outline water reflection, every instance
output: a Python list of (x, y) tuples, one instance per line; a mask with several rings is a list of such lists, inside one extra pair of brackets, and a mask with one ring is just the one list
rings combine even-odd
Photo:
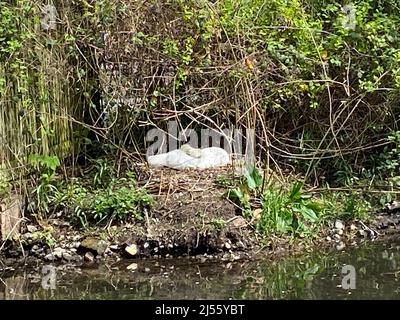
[[(132, 261), (121, 264), (104, 264), (94, 267), (77, 267), (65, 265), (38, 265), (0, 273), (0, 299), (148, 299), (326, 299), (398, 299), (400, 295), (399, 277), (400, 241), (389, 244), (375, 244), (340, 252), (311, 253), (301, 257), (289, 258), (275, 263), (268, 260), (233, 262), (209, 261), (201, 262), (190, 258), (161, 260)], [(343, 278), (342, 269), (345, 265), (354, 267), (355, 273), (354, 283), (355, 289), (346, 291), (343, 287)]]

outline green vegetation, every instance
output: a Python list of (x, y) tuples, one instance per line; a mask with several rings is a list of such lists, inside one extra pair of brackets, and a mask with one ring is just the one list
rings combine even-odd
[(323, 193), (318, 197), (303, 190), (303, 183), (299, 181), (283, 185), (277, 182), (264, 183), (262, 177), (254, 166), (251, 171), (245, 176), (239, 187), (229, 190), (228, 197), (239, 204), (242, 211), (243, 216), (253, 222), (259, 231), (265, 234), (287, 234), (297, 236), (315, 235), (324, 224), (338, 218), (345, 220), (368, 220), (373, 208), (370, 201), (364, 199), (360, 194), (339, 192), (334, 193), (330, 192)]
[[(62, 210), (70, 220), (75, 224), (85, 228), (95, 225), (116, 222), (130, 221), (143, 221), (143, 211), (151, 206), (153, 202), (152, 197), (142, 188), (138, 188), (132, 174), (128, 174), (127, 177), (118, 179), (114, 178), (105, 186), (99, 187), (88, 187), (84, 186), (87, 181), (76, 179), (70, 183), (63, 183), (52, 193), (50, 203), (54, 210)], [(101, 174), (97, 170), (93, 175), (98, 178)]]
[[(257, 140), (257, 154), (268, 172), (277, 172), (283, 182), (287, 167), (304, 182), (276, 183), (264, 178), (254, 169), (238, 187), (230, 179), (221, 177), (217, 183), (231, 189), (229, 196), (240, 204), (244, 217), (254, 222), (259, 230), (265, 233), (307, 234), (326, 219), (338, 216), (350, 219), (365, 219), (374, 201), (360, 195), (361, 191), (396, 191), (400, 186), (400, 137), (398, 125), (400, 110), (400, 8), (397, 0), (356, 0), (344, 10), (343, 1), (310, 0), (302, 1), (272, 0), (171, 0), (165, 1), (123, 0), (55, 1), (57, 23), (50, 29), (43, 28), (42, 0), (0, 1), (0, 195), (15, 191), (27, 194), (31, 211), (41, 217), (60, 209), (73, 208), (73, 216), (84, 228), (95, 222), (142, 218), (142, 208), (152, 203), (147, 193), (136, 185), (132, 177), (122, 178), (120, 169), (133, 155), (141, 157), (146, 149), (145, 136), (148, 129), (167, 128), (170, 119), (177, 119), (179, 128), (199, 130), (205, 127), (213, 129), (225, 128), (254, 129)], [(308, 194), (303, 186), (346, 187), (348, 192), (333, 194)], [(74, 180), (77, 163), (95, 167), (90, 182)], [(254, 217), (255, 210), (262, 210), (259, 219)]]

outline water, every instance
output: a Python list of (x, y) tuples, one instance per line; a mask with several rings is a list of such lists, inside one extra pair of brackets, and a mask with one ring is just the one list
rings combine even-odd
[[(267, 260), (233, 262), (211, 261), (202, 262), (190, 258), (155, 260), (138, 260), (115, 264), (104, 264), (92, 267), (84, 267), (43, 265), (20, 267), (14, 271), (0, 272), (0, 300), (5, 299), (226, 299), (230, 298), (237, 299), (398, 299), (400, 295), (400, 240), (384, 244), (380, 243), (370, 244), (340, 252), (315, 252), (274, 262)], [(342, 287), (343, 274), (341, 269), (345, 265), (354, 266), (355, 271), (355, 289), (347, 290)], [(354, 284), (349, 280), (344, 283)]]

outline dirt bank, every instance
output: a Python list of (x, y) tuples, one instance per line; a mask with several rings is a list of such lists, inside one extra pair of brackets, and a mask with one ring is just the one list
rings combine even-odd
[(180, 171), (165, 169), (150, 170), (138, 181), (139, 185), (145, 187), (154, 197), (155, 205), (144, 214), (145, 218), (142, 222), (129, 222), (121, 224), (110, 224), (104, 227), (87, 230), (79, 230), (63, 219), (62, 213), (56, 212), (44, 221), (39, 222), (32, 217), (27, 217), (22, 226), (21, 234), (16, 240), (3, 242), (1, 252), (3, 265), (28, 257), (53, 261), (73, 262), (77, 263), (84, 262), (90, 263), (102, 259), (140, 258), (163, 256), (202, 255), (206, 257), (220, 257), (227, 260), (235, 260), (257, 256), (266, 255), (272, 258), (287, 254), (291, 254), (321, 246), (335, 247), (338, 251), (364, 241), (379, 239), (399, 233), (400, 215), (396, 208), (391, 208), (373, 216), (371, 223), (359, 221), (346, 221), (336, 220), (327, 225), (313, 238), (293, 238), (288, 236), (278, 237), (274, 236), (266, 237), (258, 233), (251, 221), (244, 219), (239, 208), (226, 197), (227, 190), (225, 177), (232, 176), (232, 169), (225, 168), (202, 171)]

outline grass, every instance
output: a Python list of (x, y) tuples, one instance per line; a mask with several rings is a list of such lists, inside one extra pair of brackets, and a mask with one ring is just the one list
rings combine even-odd
[(132, 179), (124, 178), (114, 179), (107, 187), (101, 188), (90, 188), (83, 186), (82, 182), (75, 182), (65, 185), (57, 190), (52, 199), (52, 205), (57, 210), (61, 210), (67, 214), (67, 218), (74, 224), (83, 228), (87, 228), (94, 225), (98, 225), (115, 222), (121, 222), (130, 220), (137, 221), (142, 221), (144, 217), (143, 214), (145, 208), (150, 207), (153, 203), (153, 198), (147, 193), (145, 189), (136, 187), (135, 183)]

